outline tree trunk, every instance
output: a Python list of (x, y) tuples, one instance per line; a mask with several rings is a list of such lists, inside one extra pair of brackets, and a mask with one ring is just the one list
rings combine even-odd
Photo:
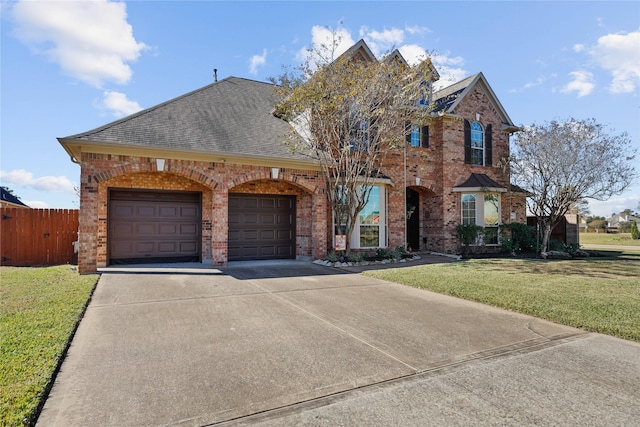
[(550, 240), (552, 229), (550, 221), (543, 220), (542, 223), (542, 241), (540, 251), (541, 256), (546, 259), (548, 246)]

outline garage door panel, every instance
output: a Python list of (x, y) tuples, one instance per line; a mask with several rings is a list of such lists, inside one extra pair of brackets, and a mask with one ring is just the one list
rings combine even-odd
[(271, 213), (265, 213), (260, 216), (260, 223), (264, 225), (272, 225), (276, 224), (276, 216), (278, 215)]
[(181, 252), (183, 253), (196, 254), (198, 250), (198, 246), (195, 242), (191, 241), (187, 241), (185, 242), (179, 242), (180, 253)]
[(198, 193), (180, 192), (143, 192), (132, 190), (112, 190), (110, 197), (108, 222), (109, 228), (109, 255), (112, 262), (144, 261), (199, 260), (200, 255), (201, 217), (200, 197)]
[(178, 207), (174, 206), (160, 206), (159, 209), (159, 216), (165, 218), (179, 218), (179, 212)]
[(276, 200), (273, 198), (264, 198), (260, 200), (260, 204), (261, 208), (266, 209), (272, 209), (276, 207)]
[(111, 215), (112, 218), (116, 218), (129, 217), (133, 216), (134, 211), (134, 207), (128, 203), (120, 202), (116, 204), (112, 204)]
[(153, 218), (157, 216), (157, 211), (155, 206), (144, 205), (140, 205), (136, 207), (136, 211), (135, 215), (140, 218)]
[(235, 194), (229, 194), (229, 213), (228, 252), (230, 261), (241, 260), (295, 258), (295, 196)]
[(178, 228), (179, 224), (171, 223), (163, 223), (158, 225), (158, 234), (165, 235), (174, 235), (178, 232)]
[(180, 234), (183, 236), (194, 236), (198, 235), (199, 226), (195, 224), (180, 224)]
[(158, 252), (163, 253), (172, 253), (177, 251), (177, 242), (173, 241), (169, 242), (158, 242), (158, 249), (157, 247)]
[(183, 218), (195, 218), (199, 219), (200, 215), (200, 211), (197, 207), (189, 206), (182, 206), (180, 210), (180, 216)]
[(249, 225), (250, 224), (255, 225), (253, 224), (258, 224), (258, 214), (256, 213), (244, 213), (239, 215), (237, 224)]
[(276, 230), (269, 229), (271, 230), (261, 230), (260, 233), (260, 239), (263, 240), (275, 240), (276, 238)]
[(155, 235), (157, 231), (157, 225), (152, 223), (138, 223), (134, 225), (134, 236), (148, 236)]

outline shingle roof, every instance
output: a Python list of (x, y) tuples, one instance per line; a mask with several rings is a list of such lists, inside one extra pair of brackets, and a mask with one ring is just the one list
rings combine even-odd
[(278, 98), (274, 85), (235, 77), (230, 77), (156, 106), (90, 131), (58, 139), (62, 141), (86, 141), (89, 147), (91, 142), (132, 147), (208, 153), (226, 153), (283, 159), (303, 159), (302, 154), (294, 154), (284, 142), (285, 136), (291, 129), (287, 122), (274, 116), (272, 112)]
[(4, 188), (0, 186), (0, 197), (2, 201), (19, 206), (29, 207), (24, 203), (17, 197), (12, 194)]
[(484, 75), (480, 72), (452, 85), (442, 89), (434, 93), (434, 113), (446, 113), (455, 114), (455, 110), (457, 106), (472, 89), (477, 84), (481, 83), (489, 94), (498, 110), (502, 116), (502, 130), (512, 132), (519, 130), (513, 123), (509, 116), (490, 86)]
[(478, 74), (476, 74), (454, 84), (435, 92), (434, 95), (434, 112), (444, 111), (445, 112), (452, 112), (450, 108), (464, 91), (475, 79)]
[(485, 174), (472, 173), (468, 179), (463, 183), (455, 186), (456, 189), (473, 188), (501, 189), (504, 189), (504, 187), (493, 180)]

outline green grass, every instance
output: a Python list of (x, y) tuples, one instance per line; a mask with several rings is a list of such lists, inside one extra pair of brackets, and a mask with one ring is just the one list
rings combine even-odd
[(640, 239), (631, 239), (630, 233), (622, 233), (616, 234), (612, 233), (610, 234), (602, 232), (603, 233), (579, 233), (580, 244), (616, 245), (617, 246), (640, 246)]
[(94, 275), (81, 276), (66, 266), (41, 268), (28, 268), (0, 267), (0, 418), (0, 425), (7, 426), (28, 425), (34, 423), (38, 408), (50, 385), (54, 372), (95, 286), (98, 276)]
[(558, 261), (507, 259), (479, 259), (443, 264), (438, 264), (383, 270), (368, 271), (362, 274), (487, 304), (538, 317), (562, 324), (632, 340), (640, 341), (640, 254), (632, 252), (608, 252), (620, 255), (613, 258)]

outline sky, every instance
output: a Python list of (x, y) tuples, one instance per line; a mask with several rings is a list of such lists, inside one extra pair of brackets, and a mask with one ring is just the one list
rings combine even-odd
[[(308, 48), (325, 41), (332, 30), (341, 36), (343, 49), (363, 38), (378, 57), (397, 48), (410, 63), (429, 55), (441, 75), (439, 85), (443, 87), (482, 71), (515, 125), (541, 124), (553, 120), (594, 118), (611, 136), (626, 133), (640, 152), (640, 1), (549, 1), (410, 1), (340, 1), (260, 1), (14, 1), (0, 0), (1, 23), (0, 129), (0, 185), (7, 186), (30, 207), (78, 208), (79, 165), (72, 163), (56, 138), (84, 132), (213, 83), (214, 68), (219, 80), (230, 76), (265, 81), (303, 63)], [(592, 215), (608, 216), (628, 208), (640, 212), (640, 181), (626, 192), (605, 202), (588, 201)]]

